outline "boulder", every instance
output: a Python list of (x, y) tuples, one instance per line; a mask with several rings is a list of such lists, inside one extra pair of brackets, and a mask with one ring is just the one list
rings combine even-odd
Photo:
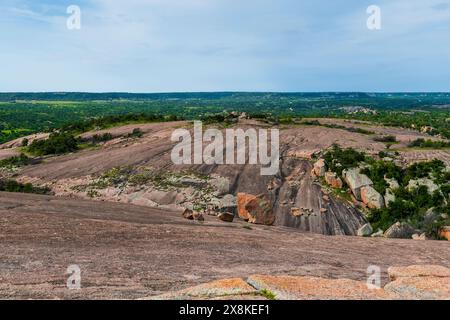
[(209, 182), (211, 186), (212, 186), (214, 190), (214, 194), (217, 196), (221, 196), (225, 195), (229, 193), (230, 186), (230, 182), (228, 178), (219, 176), (217, 175), (213, 175), (210, 180)]
[(427, 187), (429, 195), (430, 194), (431, 194), (435, 191), (439, 189), (439, 188), (431, 179), (427, 178), (423, 178), (413, 180), (415, 179), (410, 180), (407, 187), (408, 191), (410, 191), (419, 187), (419, 186), (423, 186)]
[(416, 233), (412, 235), (412, 239), (415, 240), (427, 240), (426, 233), (422, 233), (420, 234)]
[(189, 220), (193, 220), (194, 218), (193, 214), (193, 210), (189, 209), (185, 209), (182, 215), (183, 217), (184, 218)]
[(237, 206), (238, 214), (239, 218), (240, 218), (247, 221), (250, 219), (250, 215), (248, 211), (245, 208), (246, 204), (252, 200), (256, 198), (256, 196), (251, 194), (242, 193), (238, 193), (237, 196)]
[(292, 207), (290, 212), (292, 216), (297, 217), (302, 216), (303, 214), (302, 210), (296, 207)]
[(342, 180), (338, 177), (336, 173), (330, 171), (325, 173), (325, 180), (327, 184), (334, 188), (342, 188), (343, 184)]
[(371, 225), (369, 224), (371, 223), (367, 223), (357, 230), (357, 236), (363, 236), (361, 237), (370, 236), (373, 232), (373, 230)]
[(203, 214), (196, 212), (190, 209), (185, 209), (182, 215), (185, 219), (191, 220), (204, 221), (204, 219)]
[(450, 240), (450, 226), (444, 226), (446, 227), (442, 227), (439, 233), (440, 237), (447, 239), (449, 242)]
[(197, 178), (187, 177), (180, 177), (182, 178), (177, 178), (178, 180), (177, 182), (182, 185), (186, 187), (201, 188), (205, 188), (207, 184), (207, 183), (205, 180)]
[(365, 175), (360, 173), (359, 168), (351, 168), (353, 169), (344, 170), (343, 172), (343, 176), (345, 181), (351, 190), (357, 200), (361, 200), (361, 188), (365, 186), (372, 186), (373, 182)]
[(320, 159), (316, 162), (315, 162), (313, 170), (314, 174), (315, 175), (319, 177), (320, 177), (324, 176), (326, 171), (326, 166), (325, 161), (324, 159)]
[(399, 184), (396, 179), (392, 178), (390, 178), (384, 177), (384, 179), (387, 183), (388, 184), (390, 189), (393, 190), (399, 188)]
[(385, 196), (384, 194), (385, 206), (388, 207), (389, 207), (390, 203), (395, 201), (396, 199), (396, 198), (391, 189), (386, 189)]
[(193, 219), (197, 221), (204, 221), (204, 217), (202, 213), (196, 212), (194, 210), (193, 215)]
[(374, 208), (379, 209), (384, 207), (384, 200), (383, 196), (379, 193), (371, 186), (365, 186), (360, 189), (361, 198), (362, 202), (368, 206), (368, 207), (373, 209)]
[(272, 225), (275, 220), (275, 215), (272, 209), (272, 205), (269, 199), (263, 194), (255, 196), (255, 195), (243, 193), (238, 193), (237, 197), (238, 207), (238, 211), (239, 217), (251, 223), (259, 224)]
[(310, 160), (321, 151), (318, 149), (313, 149), (309, 150), (304, 149), (300, 150), (289, 150), (287, 156), (290, 157), (298, 158), (302, 158)]
[(429, 209), (425, 213), (423, 221), (423, 226), (426, 227), (431, 225), (437, 220), (438, 220), (440, 215), (439, 214), (436, 210), (437, 209), (433, 207)]
[(384, 236), (384, 237), (389, 238), (397, 238), (410, 239), (414, 233), (416, 233), (414, 228), (410, 225), (406, 223), (403, 223), (397, 222), (394, 224), (385, 231)]
[(228, 222), (233, 222), (234, 216), (234, 214), (226, 212), (227, 213), (220, 213), (218, 216), (218, 217), (221, 221)]
[(384, 232), (382, 231), (384, 230), (378, 229), (378, 231), (372, 234), (371, 237), (383, 237)]
[(219, 199), (217, 204), (219, 212), (230, 212), (234, 214), (237, 213), (237, 200), (235, 196), (231, 194), (226, 194), (223, 198)]

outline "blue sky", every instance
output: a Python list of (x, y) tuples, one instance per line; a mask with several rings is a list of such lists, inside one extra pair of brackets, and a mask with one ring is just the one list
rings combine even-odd
[[(73, 0), (67, 1), (1, 0), (0, 8), (0, 91), (88, 91), (93, 92), (118, 91), (141, 92), (209, 91), (450, 91), (450, 0), (271, 0)], [(373, 3), (381, 8), (381, 30), (373, 31), (366, 29), (367, 7)], [(68, 30), (66, 26), (68, 5), (78, 5), (82, 12), (81, 30)]]

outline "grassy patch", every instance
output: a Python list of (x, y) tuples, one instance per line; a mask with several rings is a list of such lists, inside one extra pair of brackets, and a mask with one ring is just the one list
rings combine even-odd
[(276, 295), (274, 293), (267, 289), (263, 289), (259, 291), (259, 294), (264, 297), (268, 299), (269, 300), (276, 300)]

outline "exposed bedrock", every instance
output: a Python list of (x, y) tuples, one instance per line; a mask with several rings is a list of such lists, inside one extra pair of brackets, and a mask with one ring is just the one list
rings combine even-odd
[(320, 185), (311, 175), (313, 165), (307, 160), (287, 157), (282, 160), (279, 176), (261, 176), (258, 166), (245, 165), (223, 166), (199, 166), (194, 168), (201, 173), (214, 173), (230, 179), (230, 188), (229, 192), (234, 194), (243, 193), (258, 196), (263, 196), (271, 202), (274, 218), (274, 225), (290, 227), (321, 234), (332, 235), (356, 235), (358, 229), (367, 222), (361, 212), (351, 206), (336, 199), (331, 195), (325, 194)]

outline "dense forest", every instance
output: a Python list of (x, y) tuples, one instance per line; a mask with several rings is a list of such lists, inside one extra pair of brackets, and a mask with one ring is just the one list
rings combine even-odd
[(450, 138), (450, 93), (270, 93), (218, 92), (216, 93), (168, 93), (146, 94), (120, 93), (0, 93), (0, 143), (36, 132), (49, 131), (77, 122), (107, 116), (145, 113), (189, 119), (202, 119), (227, 111), (235, 111), (285, 119), (292, 117), (330, 117), (349, 118), (374, 121), (388, 125), (420, 128), (426, 126), (430, 127), (430, 133)]

